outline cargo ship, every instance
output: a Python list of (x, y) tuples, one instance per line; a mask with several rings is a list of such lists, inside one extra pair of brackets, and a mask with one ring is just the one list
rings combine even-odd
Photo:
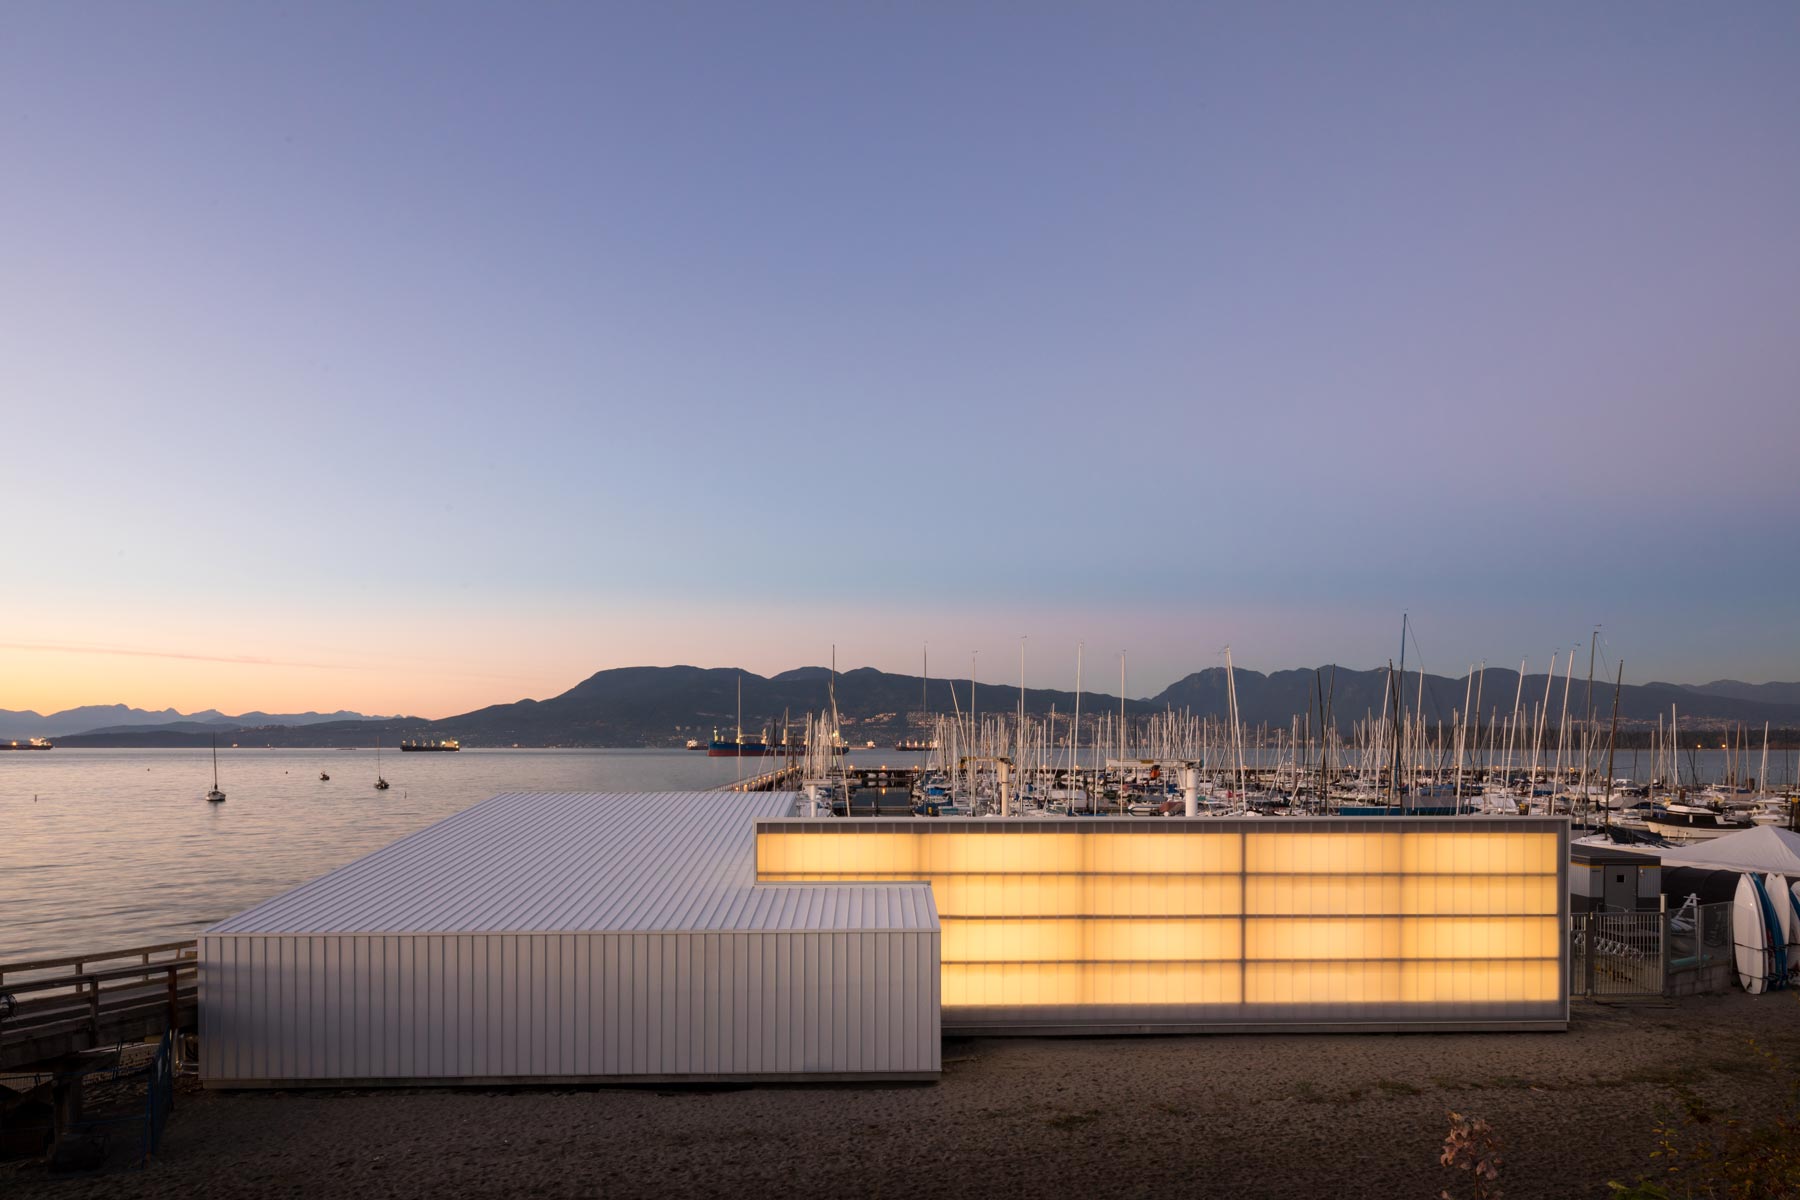
[(938, 742), (934, 739), (906, 738), (896, 743), (894, 747), (895, 751), (916, 753), (935, 751), (938, 747)]
[[(747, 734), (740, 732), (734, 737), (729, 735), (722, 736), (715, 730), (711, 740), (706, 746), (709, 757), (772, 757), (801, 758), (806, 756), (809, 748), (804, 740), (789, 740), (785, 737), (780, 743), (771, 743), (766, 734)], [(851, 747), (839, 741), (830, 748), (833, 755), (845, 755)]]
[(742, 695), (742, 677), (740, 673), (737, 683), (737, 731), (734, 739), (722, 737), (715, 726), (707, 749), (708, 757), (766, 757), (774, 753), (768, 742), (766, 730), (763, 734), (747, 735), (743, 732), (742, 723), (743, 704)]
[(400, 745), (400, 749), (404, 752), (455, 752), (460, 750), (460, 742), (454, 739), (445, 739), (437, 741), (403, 741)]
[(44, 738), (31, 738), (24, 742), (13, 741), (0, 743), (0, 751), (46, 751), (54, 749), (54, 742)]
[(708, 757), (766, 757), (776, 752), (769, 745), (766, 735), (737, 733), (735, 737), (721, 737), (716, 728), (707, 747)]

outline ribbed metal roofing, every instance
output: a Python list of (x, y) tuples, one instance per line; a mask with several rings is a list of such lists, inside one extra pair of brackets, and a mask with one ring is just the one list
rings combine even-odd
[(508, 793), (491, 798), (212, 927), (211, 933), (403, 933), (858, 930), (937, 929), (938, 920), (929, 885), (909, 884), (755, 883), (755, 821), (792, 812), (793, 793), (688, 792), (619, 794)]

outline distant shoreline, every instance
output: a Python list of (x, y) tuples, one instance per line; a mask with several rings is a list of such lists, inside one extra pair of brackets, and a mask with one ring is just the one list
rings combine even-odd
[[(398, 741), (408, 738), (436, 739), (444, 736), (461, 740), (463, 750), (656, 750), (700, 754), (685, 747), (683, 738), (665, 741), (604, 742), (484, 742), (480, 735), (452, 729), (425, 728), (401, 733), (384, 731), (381, 735), (382, 749), (398, 753)], [(374, 732), (358, 735), (353, 744), (342, 737), (327, 740), (308, 738), (304, 727), (291, 729), (221, 731), (218, 735), (220, 749), (373, 750), (376, 745)], [(108, 749), (207, 749), (213, 745), (213, 735), (163, 732), (76, 735), (54, 740), (57, 750)], [(858, 730), (863, 736), (851, 739), (853, 751), (871, 753), (920, 753), (895, 749), (895, 742), (918, 731), (896, 728)], [(1699, 727), (1682, 731), (1682, 751), (1717, 752), (1721, 750), (1719, 729)], [(1622, 752), (1650, 750), (1655, 726), (1619, 729), (1616, 749)], [(1772, 754), (1800, 751), (1800, 729), (1770, 729), (1767, 747)], [(1275, 745), (1273, 738), (1262, 738), (1247, 729), (1246, 748), (1268, 748)], [(1761, 730), (1756, 730), (1747, 754), (1760, 755), (1763, 743)], [(1556, 728), (1545, 730), (1545, 745), (1556, 745)], [(877, 745), (867, 749), (858, 743), (873, 739)]]

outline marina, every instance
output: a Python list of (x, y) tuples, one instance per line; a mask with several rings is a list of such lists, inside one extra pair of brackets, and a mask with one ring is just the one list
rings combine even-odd
[[(669, 750), (497, 750), (466, 747), (456, 755), (407, 755), (403, 763), (383, 763), (392, 790), (372, 794), (373, 748), (332, 750), (221, 749), (220, 782), (231, 798), (218, 806), (201, 802), (212, 778), (210, 750), (68, 750), (0, 759), (0, 815), (25, 866), (0, 873), (0, 901), (14, 917), (0, 926), (0, 961), (189, 938), (208, 923), (489, 796), (510, 789), (553, 791), (787, 788), (805, 795), (806, 763), (774, 760), (773, 771), (755, 771), (749, 762)], [(969, 776), (945, 756), (854, 749), (812, 776), (821, 787), (847, 787), (858, 815), (898, 816), (938, 803)], [(1120, 814), (1120, 801), (1106, 798), (1109, 783), (1136, 774), (1125, 793), (1150, 791), (1147, 767), (1114, 768), (1090, 745), (1082, 750), (1079, 813)], [(1245, 746), (1247, 791), (1264, 792), (1291, 781), (1287, 751)], [(1236, 754), (1206, 782), (1207, 810), (1222, 815), (1259, 808), (1236, 803)], [(1699, 749), (1683, 753), (1683, 777), (1714, 787), (1731, 771), (1731, 754)], [(1182, 805), (1179, 772), (1171, 766), (1160, 773), (1157, 807)], [(977, 798), (988, 804), (999, 799), (993, 767), (983, 763), (976, 772)], [(1585, 824), (1630, 828), (1622, 809), (1589, 810)], [(1310, 795), (1302, 790), (1300, 802), (1267, 811), (1307, 813)], [(1052, 772), (1041, 777), (1033, 795), (1046, 796), (1057, 780)], [(838, 803), (823, 791), (820, 810)]]

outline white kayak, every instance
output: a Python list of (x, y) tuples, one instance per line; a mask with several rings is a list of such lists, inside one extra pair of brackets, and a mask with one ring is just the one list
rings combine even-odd
[(1747, 873), (1740, 876), (1733, 903), (1733, 932), (1735, 965), (1741, 984), (1746, 992), (1754, 995), (1763, 993), (1769, 986), (1773, 965), (1764, 891), (1761, 879)]

